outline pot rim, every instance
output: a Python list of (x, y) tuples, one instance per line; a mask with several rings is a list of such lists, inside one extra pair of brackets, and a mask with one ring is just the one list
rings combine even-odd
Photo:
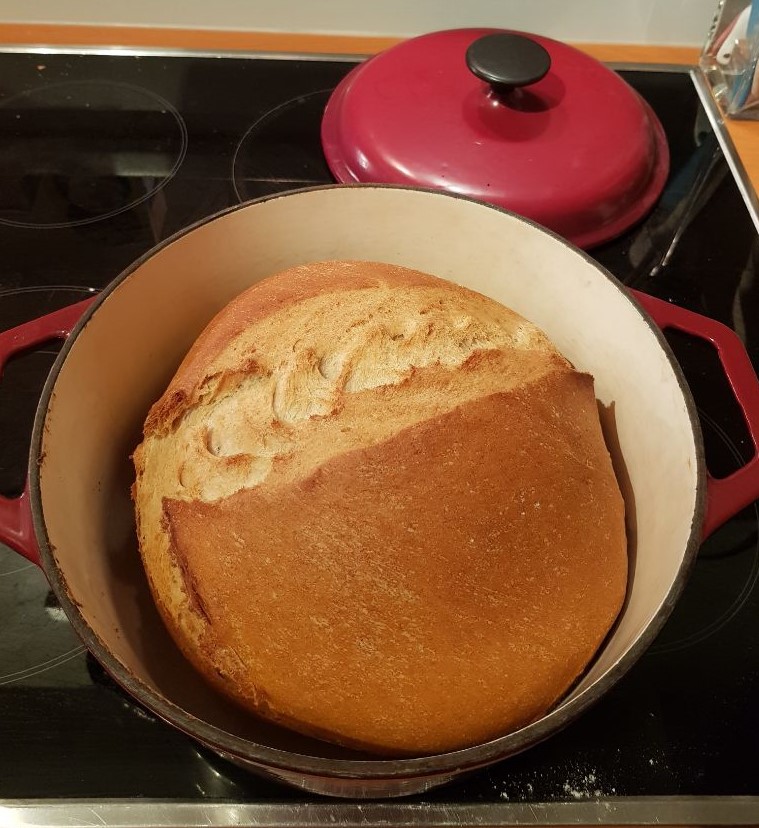
[[(681, 368), (662, 332), (620, 281), (583, 251), (545, 227), (505, 209), (456, 194), (419, 187), (373, 184), (330, 184), (284, 191), (234, 205), (193, 223), (154, 246), (126, 268), (98, 294), (68, 336), (46, 380), (36, 412), (29, 456), (30, 507), (43, 570), (75, 631), (110, 676), (135, 699), (165, 721), (213, 749), (250, 762), (297, 773), (337, 778), (386, 779), (433, 775), (450, 771), (472, 770), (510, 756), (540, 742), (566, 726), (613, 687), (640, 658), (664, 625), (683, 589), (699, 549), (706, 504), (706, 468), (702, 434), (695, 404)], [(696, 447), (696, 502), (689, 535), (680, 568), (661, 605), (634, 644), (600, 679), (574, 698), (528, 726), (487, 742), (454, 751), (417, 757), (364, 759), (327, 758), (296, 753), (253, 742), (228, 732), (185, 711), (137, 678), (113, 655), (84, 618), (79, 607), (69, 593), (64, 575), (56, 562), (44, 520), (41, 497), (41, 446), (50, 403), (59, 374), (78, 336), (106, 299), (148, 260), (168, 246), (202, 226), (231, 213), (267, 201), (314, 192), (344, 189), (412, 191), (438, 198), (455, 198), (474, 204), (483, 209), (494, 210), (547, 234), (579, 255), (618, 290), (631, 303), (657, 339), (672, 368), (686, 407)]]

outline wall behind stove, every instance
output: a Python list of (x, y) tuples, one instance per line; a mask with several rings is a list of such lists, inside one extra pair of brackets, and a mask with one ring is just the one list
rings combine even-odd
[(518, 28), (571, 41), (700, 45), (705, 38), (717, 0), (414, 0), (219, 0), (127, 0), (0, 0), (0, 22), (35, 22), (116, 25), (144, 25), (193, 28), (388, 35), (410, 35), (443, 28), (476, 25)]

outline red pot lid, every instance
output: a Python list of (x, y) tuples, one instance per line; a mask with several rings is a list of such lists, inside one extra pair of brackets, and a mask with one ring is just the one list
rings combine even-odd
[(642, 218), (657, 200), (668, 174), (669, 154), (662, 126), (646, 102), (614, 72), (578, 50), (549, 38), (491, 29), (447, 30), (410, 39), (364, 62), (349, 73), (331, 95), (322, 123), (322, 144), (329, 167), (339, 182), (385, 183), (439, 188), (501, 206), (541, 223), (583, 248), (611, 239)]

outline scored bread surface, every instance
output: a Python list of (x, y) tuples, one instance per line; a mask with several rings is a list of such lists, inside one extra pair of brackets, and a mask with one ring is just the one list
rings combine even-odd
[(485, 741), (541, 717), (581, 673), (607, 633), (624, 599), (627, 571), (624, 508), (600, 428), (591, 376), (576, 372), (537, 328), (505, 307), (470, 290), (405, 268), (365, 262), (323, 262), (300, 266), (257, 283), (220, 312), (198, 339), (146, 421), (143, 443), (135, 450), (135, 500), (141, 553), (153, 595), (169, 630), (188, 659), (218, 688), (252, 710), (308, 734), (385, 753), (414, 754), (439, 752)]

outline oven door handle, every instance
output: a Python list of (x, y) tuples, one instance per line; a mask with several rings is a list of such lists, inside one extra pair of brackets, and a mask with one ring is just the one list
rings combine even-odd
[[(30, 349), (55, 339), (66, 339), (84, 312), (95, 301), (92, 297), (16, 327), (0, 333), (0, 378), (7, 363), (12, 357)], [(35, 536), (32, 516), (28, 473), (23, 492), (19, 497), (11, 498), (0, 496), (0, 541), (22, 555), (35, 564), (40, 565), (39, 551)]]
[(697, 337), (710, 343), (715, 349), (734, 395), (741, 409), (754, 450), (752, 458), (737, 471), (723, 478), (715, 478), (707, 470), (707, 507), (702, 531), (704, 539), (736, 514), (759, 498), (759, 457), (757, 441), (759, 437), (759, 380), (743, 343), (731, 328), (715, 320), (637, 291), (632, 292), (639, 304), (644, 308), (661, 330), (674, 329)]

